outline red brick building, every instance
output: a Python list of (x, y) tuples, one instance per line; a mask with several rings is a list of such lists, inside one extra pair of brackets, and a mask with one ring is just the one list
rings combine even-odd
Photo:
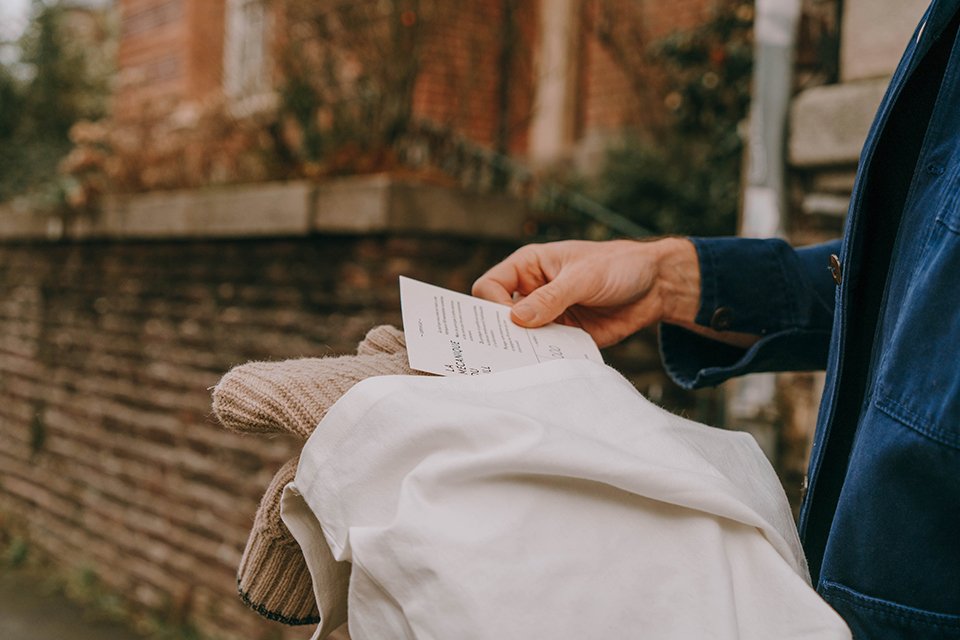
[[(416, 78), (410, 97), (411, 119), (429, 121), (454, 131), (483, 146), (539, 163), (572, 157), (628, 127), (646, 126), (663, 105), (656, 88), (656, 73), (643, 68), (645, 47), (675, 30), (693, 27), (704, 20), (715, 0), (500, 0), (469, 0), (459, 3), (435, 2), (434, 13), (429, 15), (430, 2), (420, 1), (421, 16), (394, 0), (395, 18), (411, 26), (423, 22), (418, 48)], [(114, 114), (119, 121), (134, 120), (146, 113), (172, 115), (178, 122), (190, 124), (191, 106), (224, 98), (234, 117), (275, 109), (283, 76), (281, 47), (296, 35), (299, 25), (290, 21), (287, 0), (118, 0), (120, 35)]]

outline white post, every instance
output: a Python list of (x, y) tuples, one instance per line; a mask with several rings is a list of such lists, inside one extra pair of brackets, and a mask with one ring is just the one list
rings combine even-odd
[(576, 78), (576, 43), (577, 13), (580, 0), (540, 0), (539, 13), (539, 49), (537, 57), (537, 85), (530, 128), (529, 149), (530, 160), (535, 164), (547, 163), (561, 157), (569, 149), (573, 136), (573, 103)]

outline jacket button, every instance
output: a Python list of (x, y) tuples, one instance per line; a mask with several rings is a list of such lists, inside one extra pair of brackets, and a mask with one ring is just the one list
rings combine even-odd
[(732, 310), (728, 307), (718, 307), (715, 311), (711, 319), (711, 328), (717, 331), (724, 331), (729, 329), (732, 324), (733, 316)]
[(842, 281), (842, 270), (839, 258), (836, 254), (831, 254), (829, 258), (829, 269), (836, 285), (841, 285)]

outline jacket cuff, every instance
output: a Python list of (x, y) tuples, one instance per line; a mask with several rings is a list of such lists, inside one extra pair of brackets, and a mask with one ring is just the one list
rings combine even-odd
[(730, 378), (750, 373), (777, 371), (802, 371), (823, 369), (827, 358), (830, 336), (830, 330), (789, 329), (762, 338), (748, 349), (736, 347), (712, 340), (678, 326), (665, 324), (660, 325), (660, 351), (664, 367), (668, 375), (680, 386), (686, 390), (718, 385)]
[(764, 336), (800, 325), (801, 310), (789, 272), (790, 267), (787, 263), (794, 250), (784, 241), (777, 239), (690, 238), (697, 250), (701, 275), (701, 302), (695, 323), (720, 331), (733, 331)]

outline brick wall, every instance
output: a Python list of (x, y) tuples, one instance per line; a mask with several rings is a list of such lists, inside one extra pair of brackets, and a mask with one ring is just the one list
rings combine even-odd
[(208, 96), (211, 92), (219, 93), (222, 85), (223, 67), (225, 4), (224, 0), (195, 0), (188, 2), (187, 13), (189, 30), (186, 36), (187, 56), (188, 56), (186, 92), (188, 99), (196, 100)]
[[(621, 130), (628, 125), (636, 124), (641, 105), (641, 98), (631, 80), (629, 73), (608, 46), (603, 43), (598, 33), (598, 18), (595, 7), (588, 15), (588, 35), (584, 38), (585, 72), (581, 81), (582, 89), (582, 131), (586, 136), (595, 131)], [(637, 57), (643, 56), (643, 51), (637, 51)], [(641, 24), (635, 24), (636, 29), (641, 29)]]
[(672, 0), (668, 3), (661, 0), (642, 0), (638, 2), (646, 32), (651, 40), (656, 40), (664, 37), (676, 31), (688, 30), (702, 24), (709, 16), (709, 9), (716, 4), (718, 0)]
[[(419, 75), (413, 94), (413, 116), (438, 122), (487, 147), (504, 143), (510, 153), (522, 156), (527, 153), (528, 127), (534, 109), (533, 98), (538, 80), (535, 59), (540, 2), (513, 0), (470, 0), (454, 5), (438, 4), (424, 26)], [(692, 28), (706, 19), (717, 0), (586, 0), (577, 27), (581, 35), (573, 34), (577, 49), (576, 98), (571, 105), (577, 138), (597, 132), (615, 132), (629, 126), (650, 125), (651, 114), (662, 110), (656, 70), (649, 68), (645, 47), (674, 31)], [(168, 114), (179, 104), (220, 95), (222, 89), (225, 0), (119, 0), (121, 32), (118, 56), (119, 81), (115, 96), (115, 115), (121, 120), (141, 117), (145, 109)], [(514, 30), (510, 60), (501, 59), (508, 6)], [(613, 51), (600, 31), (615, 29), (621, 51)], [(278, 39), (288, 30), (281, 10), (276, 12)]]
[(140, 117), (146, 109), (168, 114), (178, 102), (185, 100), (200, 100), (220, 91), (222, 74), (225, 0), (119, 0), (117, 4), (120, 23), (120, 36), (117, 55), (118, 82), (114, 95), (114, 114), (121, 120)]
[(585, 5), (584, 22), (586, 33), (583, 44), (584, 76), (580, 82), (582, 89), (582, 133), (589, 138), (590, 134), (616, 132), (631, 127), (660, 127), (663, 114), (663, 92), (659, 85), (662, 79), (657, 68), (649, 63), (649, 47), (674, 32), (688, 30), (704, 23), (718, 0), (679, 0), (668, 2), (661, 0), (596, 0)]
[[(533, 96), (532, 54), (535, 34), (536, 3), (499, 0), (469, 0), (440, 15), (436, 24), (429, 25), (425, 33), (420, 70), (413, 97), (414, 117), (428, 119), (448, 127), (489, 148), (498, 145), (499, 128), (505, 127), (505, 144), (513, 152), (525, 151), (528, 120)], [(505, 46), (510, 48), (509, 60), (505, 60), (502, 55)]]
[(498, 35), (503, 16), (501, 1), (471, 0), (460, 4), (455, 12), (442, 16), (440, 24), (430, 25), (423, 44), (422, 61), (413, 99), (414, 114), (455, 128), (474, 141), (488, 146), (494, 143), (499, 115), (497, 105), (499, 71), (498, 66), (498, 54), (502, 44)]
[[(108, 588), (128, 599), (134, 607), (189, 621), (204, 632), (221, 637), (251, 639), (276, 637), (282, 626), (262, 621), (241, 603), (235, 592), (235, 571), (260, 494), (276, 469), (296, 452), (296, 443), (283, 438), (267, 439), (229, 434), (212, 422), (208, 390), (230, 366), (253, 359), (275, 359), (349, 353), (368, 328), (381, 322), (400, 323), (396, 276), (403, 274), (466, 291), (474, 278), (513, 248), (513, 242), (410, 235), (316, 235), (299, 238), (258, 240), (0, 242), (0, 514), (25, 522), (30, 540), (67, 571), (92, 569)], [(696, 410), (696, 400), (671, 388), (658, 368), (656, 346), (647, 334), (609, 353), (652, 397), (676, 409)], [(310, 630), (293, 629), (284, 638), (306, 638)]]
[[(219, 94), (222, 88), (225, 5), (223, 0), (119, 0), (121, 35), (117, 62), (121, 77), (115, 96), (115, 113), (121, 119), (140, 116), (146, 107), (167, 114), (181, 101), (195, 101)], [(413, 98), (413, 114), (451, 127), (475, 141), (490, 146), (496, 142), (500, 118), (502, 29), (505, 21), (504, 0), (471, 0), (454, 6), (439, 4), (425, 28), (420, 72)], [(535, 3), (514, 1), (515, 47), (511, 68), (518, 75), (510, 84), (507, 112), (508, 145), (522, 149), (532, 95), (530, 42), (535, 29)], [(275, 14), (280, 30), (276, 35), (282, 40), (285, 26), (282, 9)]]
[(260, 624), (235, 595), (235, 571), (260, 493), (278, 467), (296, 452), (294, 441), (236, 436), (212, 423), (208, 390), (230, 366), (249, 360), (326, 355), (351, 351), (368, 327), (384, 322), (399, 323), (396, 277), (400, 272), (462, 290), (486, 267), (512, 248), (504, 243), (481, 243), (447, 238), (375, 237), (317, 237), (293, 240), (135, 243), (0, 244), (0, 510), (28, 522), (30, 539), (67, 568), (92, 568), (108, 587), (150, 610), (183, 609), (202, 630), (242, 638), (262, 637), (273, 624)]
[[(501, 72), (498, 55), (501, 48), (505, 6), (513, 4), (516, 33), (514, 57), (506, 84), (509, 96), (509, 150), (516, 155), (526, 155), (528, 127), (534, 108), (533, 95), (538, 78), (534, 60), (537, 47), (538, 7), (547, 6), (537, 2), (506, 2), (502, 0), (471, 0), (460, 4), (426, 37), (421, 72), (414, 95), (414, 114), (445, 124), (481, 144), (493, 145), (501, 114), (498, 105)], [(618, 132), (630, 126), (657, 126), (656, 112), (662, 111), (662, 92), (658, 92), (659, 75), (647, 56), (647, 47), (672, 33), (691, 29), (706, 21), (718, 0), (679, 0), (667, 3), (660, 0), (585, 0), (575, 28), (581, 33), (572, 35), (578, 58), (573, 118), (576, 137), (586, 137), (595, 132)], [(615, 51), (601, 31), (616, 31), (617, 46), (624, 51)]]

